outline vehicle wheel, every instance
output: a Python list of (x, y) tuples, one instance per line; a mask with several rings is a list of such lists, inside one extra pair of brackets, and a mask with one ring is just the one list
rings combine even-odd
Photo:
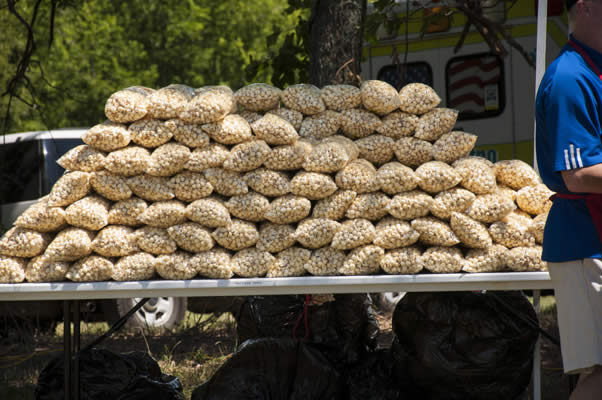
[[(187, 306), (187, 298), (183, 297), (159, 297), (155, 298), (150, 298), (147, 303), (129, 318), (125, 326), (129, 329), (145, 329), (151, 331), (166, 331), (174, 329), (185, 317)], [(127, 298), (125, 299), (116, 299), (113, 303), (113, 312), (106, 313), (107, 319), (111, 324), (115, 322), (124, 315), (143, 298)]]
[(407, 292), (384, 292), (382, 293), (378, 293), (373, 296), (374, 302), (379, 309), (386, 312), (393, 312), (397, 304), (404, 296)]

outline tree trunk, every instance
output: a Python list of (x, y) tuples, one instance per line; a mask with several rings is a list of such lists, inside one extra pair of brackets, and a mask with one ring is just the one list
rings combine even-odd
[(312, 13), (312, 17), (310, 21), (310, 32), (311, 36), (310, 53), (309, 82), (319, 87), (330, 84), (341, 83), (359, 85), (359, 77), (361, 70), (361, 64), (363, 29), (366, 12), (367, 0), (316, 0)]

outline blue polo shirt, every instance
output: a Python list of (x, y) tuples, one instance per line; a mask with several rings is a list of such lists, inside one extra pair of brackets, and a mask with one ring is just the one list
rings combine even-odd
[[(548, 67), (539, 87), (536, 103), (536, 147), (539, 172), (545, 184), (553, 191), (561, 193), (572, 193), (566, 188), (560, 172), (602, 163), (602, 81), (574, 48), (567, 44), (562, 50), (557, 59)], [(549, 214), (545, 228), (542, 260), (553, 262), (561, 262), (586, 258), (602, 258), (602, 245), (584, 200), (555, 199)], [(602, 54), (572, 39), (586, 51), (597, 66), (602, 70)]]

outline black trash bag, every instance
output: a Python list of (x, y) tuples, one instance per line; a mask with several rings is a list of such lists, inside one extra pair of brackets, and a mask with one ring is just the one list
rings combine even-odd
[(262, 338), (245, 341), (234, 354), (215, 373), (212, 378), (195, 389), (190, 400), (334, 400), (341, 399), (339, 374), (323, 355), (310, 345), (288, 338)]
[[(155, 360), (145, 353), (137, 352), (125, 354), (118, 354), (102, 349), (91, 349), (80, 353), (79, 363), (80, 379), (80, 400), (104, 400), (108, 399), (123, 400), (184, 400), (181, 383), (178, 378), (161, 373), (160, 367)], [(41, 372), (34, 392), (36, 400), (64, 400), (64, 357), (58, 357), (51, 360)]]
[[(531, 378), (534, 347), (539, 334), (520, 318), (538, 321), (530, 302), (518, 292), (477, 293), (467, 292), (449, 293), (409, 293), (398, 304), (393, 315), (393, 329), (398, 339), (392, 348), (398, 355), (398, 359), (405, 363), (401, 368), (408, 370), (412, 381), (424, 391), (423, 399), (468, 400), (513, 400), (525, 391)], [(509, 313), (508, 307), (514, 311)]]
[(320, 305), (311, 305), (307, 307), (307, 318), (308, 328), (306, 332), (304, 310), (305, 296), (295, 295), (267, 296), (248, 296), (237, 319), (237, 331), (239, 343), (252, 339), (267, 337), (282, 338), (286, 337), (302, 339), (318, 348), (334, 365), (354, 363), (361, 359), (361, 354), (376, 347), (376, 336), (379, 332), (378, 323), (373, 313), (369, 296), (365, 294), (337, 294), (334, 301), (324, 303)]

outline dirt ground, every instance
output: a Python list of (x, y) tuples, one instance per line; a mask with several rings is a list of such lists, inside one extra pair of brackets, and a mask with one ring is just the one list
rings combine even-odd
[[(147, 351), (158, 361), (164, 373), (175, 375), (179, 377), (185, 389), (186, 398), (190, 398), (191, 391), (200, 383), (208, 379), (236, 348), (236, 331), (234, 320), (211, 327), (204, 327), (200, 330), (193, 327), (182, 329), (174, 334), (155, 336), (147, 336), (140, 334), (118, 334), (108, 339), (100, 346), (115, 352)], [(62, 343), (60, 334), (26, 337), (13, 335), (6, 338), (0, 338), (0, 393), (3, 400), (34, 400), (33, 391), (40, 371), (53, 356), (61, 355)], [(542, 399), (547, 400), (564, 400), (568, 398), (569, 390), (568, 378), (562, 373), (562, 363), (559, 348), (548, 340), (542, 337), (541, 342), (542, 368)], [(394, 335), (391, 329), (391, 313), (377, 313), (376, 314), (380, 328), (378, 339), (379, 347), (386, 347), (390, 345)], [(541, 327), (553, 336), (558, 337), (558, 329), (554, 312), (548, 312), (541, 320)], [(98, 333), (82, 335), (82, 346), (90, 342)], [(530, 398), (525, 394), (524, 399)]]

